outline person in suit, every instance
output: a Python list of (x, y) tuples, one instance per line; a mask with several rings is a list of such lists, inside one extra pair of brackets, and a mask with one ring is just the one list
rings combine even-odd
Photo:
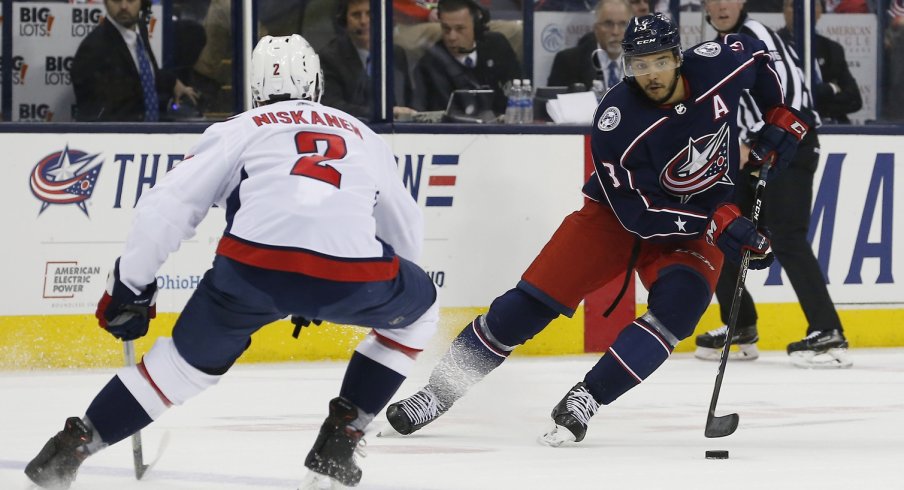
[(604, 88), (608, 90), (622, 79), (621, 44), (626, 26), (632, 15), (631, 5), (625, 0), (600, 0), (596, 8), (596, 19), (593, 32), (584, 35), (574, 47), (563, 50), (555, 55), (547, 85), (552, 86), (571, 86), (581, 82), (588, 90), (596, 79), (603, 81)]
[(167, 101), (172, 97), (177, 102), (187, 96), (193, 103), (197, 103), (197, 94), (192, 88), (185, 85), (173, 74), (159, 68), (150, 46), (147, 31), (141, 24), (142, 10), (149, 10), (151, 0), (104, 0), (107, 16), (80, 44), (73, 60), (71, 76), (76, 98), (76, 119), (80, 121), (158, 121)]
[(437, 8), (442, 34), (442, 39), (426, 51), (419, 61), (414, 72), (415, 86), (415, 109), (432, 111), (445, 109), (453, 90), (489, 88), (494, 91), (492, 106), (493, 111), (498, 114), (504, 113), (506, 105), (505, 85), (512, 80), (523, 76), (515, 52), (504, 36), (498, 33), (488, 31), (489, 12), (477, 4), (475, 0), (439, 0)]
[[(324, 75), (325, 89), (323, 96), (323, 103), (365, 119), (371, 117), (372, 107), (371, 80), (370, 4), (369, 0), (339, 0), (336, 19), (339, 30), (338, 35), (323, 48), (319, 54)], [(394, 103), (393, 110), (394, 118), (415, 113), (410, 106), (412, 99), (412, 88), (408, 72), (408, 63), (403, 49), (394, 46), (393, 55), (394, 70), (392, 75)]]
[[(813, 53), (817, 66), (813, 68), (817, 75), (813, 84), (816, 108), (824, 123), (851, 124), (848, 114), (858, 111), (862, 106), (862, 98), (857, 82), (848, 68), (843, 45), (815, 32), (812, 41)], [(785, 27), (778, 31), (779, 36), (789, 45), (793, 45), (795, 40), (793, 31), (794, 19), (794, 0), (785, 0), (784, 7)], [(823, 12), (823, 0), (814, 3), (816, 23)]]

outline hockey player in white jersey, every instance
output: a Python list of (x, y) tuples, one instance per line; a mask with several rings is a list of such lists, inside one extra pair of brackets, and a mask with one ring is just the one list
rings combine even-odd
[(437, 292), (427, 274), (414, 263), (422, 252), (422, 213), (400, 180), (392, 152), (382, 139), (354, 117), (318, 103), (323, 89), (319, 58), (301, 36), (263, 38), (253, 51), (251, 84), (256, 108), (208, 128), (186, 159), (140, 199), (124, 251), (115, 264), (96, 314), (100, 325), (122, 341), (144, 336), (155, 313), (156, 273), (171, 252), (192, 235), (210, 207), (217, 205), (226, 210), (226, 226), (213, 262), (175, 324), (172, 338), (160, 338), (137, 366), (122, 368), (94, 398), (83, 417), (71, 417), (25, 469), (27, 476), (41, 487), (68, 488), (84, 458), (147, 427), (173, 405), (180, 405), (218, 382), (251, 343), (251, 334), (267, 324), (288, 316), (370, 327), (372, 332), (356, 347), (337, 397), (329, 402), (329, 413), (304, 463), (311, 471), (304, 484), (356, 485), (362, 476), (353, 456), (368, 424), (392, 397), (435, 330), (438, 317)]

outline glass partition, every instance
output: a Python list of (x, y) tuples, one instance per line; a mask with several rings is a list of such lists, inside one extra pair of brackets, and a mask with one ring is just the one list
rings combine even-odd
[[(716, 37), (701, 0), (536, 0), (523, 5), (520, 0), (397, 0), (386, 4), (372, 0), (254, 0), (255, 41), (264, 35), (302, 34), (321, 56), (326, 83), (323, 101), (370, 122), (395, 122), (570, 123), (568, 108), (590, 106), (622, 77), (618, 45), (628, 18), (655, 10), (675, 11), (685, 48)], [(241, 22), (241, 0), (137, 0), (106, 3), (102, 0), (4, 1), (3, 72), (9, 84), (2, 101), (5, 120), (15, 122), (128, 121), (219, 121), (241, 110), (243, 83), (235, 83), (237, 42), (234, 35)], [(904, 121), (904, 102), (899, 88), (904, 79), (904, 0), (823, 0), (815, 8), (812, 56), (798, 56), (802, 68), (809, 59), (810, 87), (825, 124), (866, 124)], [(768, 26), (801, 55), (802, 38), (794, 14), (802, 11), (802, 0), (710, 0), (741, 5), (750, 16)], [(142, 63), (150, 65), (156, 100), (143, 85)], [(121, 37), (133, 24), (142, 27), (141, 43)], [(385, 103), (387, 118), (378, 110)], [(385, 4), (388, 11), (374, 10)], [(392, 46), (381, 49), (390, 38)]]

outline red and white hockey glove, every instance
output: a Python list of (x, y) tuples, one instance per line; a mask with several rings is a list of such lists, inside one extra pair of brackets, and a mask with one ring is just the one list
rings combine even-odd
[(767, 180), (774, 177), (788, 166), (792, 160), (799, 144), (809, 130), (809, 125), (804, 122), (801, 113), (792, 107), (783, 105), (778, 105), (769, 110), (764, 117), (765, 126), (760, 130), (755, 140), (750, 147), (750, 157), (748, 164), (757, 167), (765, 165), (770, 166), (766, 176)]
[(770, 250), (770, 240), (766, 234), (756, 229), (752, 221), (742, 215), (735, 204), (723, 204), (718, 207), (714, 213), (705, 234), (706, 241), (711, 245), (718, 246), (727, 260), (737, 264), (741, 262), (745, 249), (750, 251), (748, 267), (755, 270), (765, 269), (771, 265), (774, 259), (773, 254)]
[(95, 315), (100, 326), (108, 331), (114, 336), (124, 341), (134, 340), (147, 334), (150, 322), (156, 315), (156, 309), (155, 304), (157, 292), (156, 282), (149, 283), (140, 294), (136, 294), (120, 280), (119, 267), (119, 259), (117, 259), (113, 270), (108, 276), (106, 291), (99, 302)]

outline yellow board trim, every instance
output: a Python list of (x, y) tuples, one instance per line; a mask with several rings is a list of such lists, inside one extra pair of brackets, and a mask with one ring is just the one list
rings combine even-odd
[[(48, 316), (0, 316), (0, 369), (88, 368), (121, 366), (123, 362), (121, 344), (97, 326), (93, 315), (52, 315)], [(308, 360), (347, 359), (366, 333), (367, 329), (329, 324), (304, 328), (298, 340), (291, 337), (293, 326), (287, 321), (280, 321), (263, 328), (253, 336), (252, 345), (239, 362), (274, 362)], [(904, 309), (892, 310), (843, 310), (839, 312), (851, 347), (904, 347)], [(784, 350), (788, 343), (802, 338), (806, 332), (806, 320), (797, 304), (759, 304), (759, 350)], [(517, 355), (562, 355), (583, 353), (583, 311), (580, 307), (573, 318), (560, 317), (541, 333), (516, 351)], [(441, 314), (440, 331), (434, 342), (442, 350), (456, 334), (487, 308), (443, 308)], [(140, 354), (147, 351), (158, 337), (170, 335), (177, 316), (173, 313), (162, 313), (153, 321), (149, 335), (136, 341), (136, 351)], [(718, 306), (712, 305), (705, 314), (695, 335), (720, 326)], [(690, 352), (694, 350), (693, 336), (679, 344), (675, 352)], [(646, 308), (639, 304), (638, 312)]]

